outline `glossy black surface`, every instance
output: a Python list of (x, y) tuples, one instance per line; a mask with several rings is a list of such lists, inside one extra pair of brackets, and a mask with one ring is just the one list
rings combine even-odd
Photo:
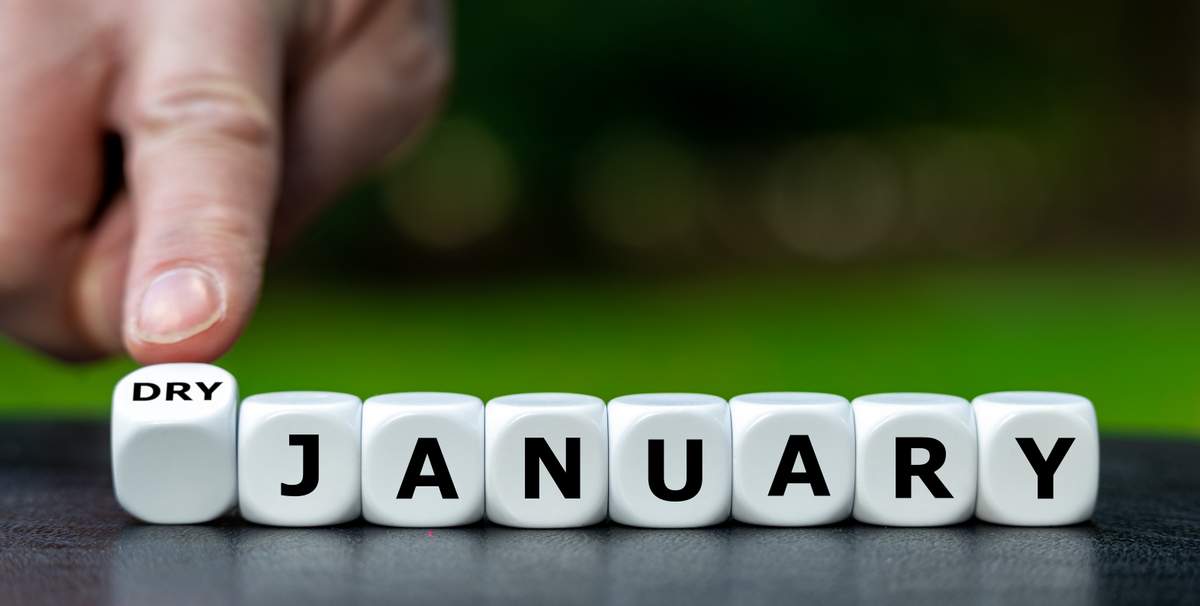
[(812, 529), (773, 529), (734, 524), (699, 530), (641, 530), (613, 525), (562, 531), (515, 530), (491, 525), (437, 530), (390, 529), (359, 524), (323, 529), (279, 529), (249, 525), (232, 518), (207, 526), (160, 527), (137, 524), (118, 508), (111, 493), (106, 425), (0, 424), (0, 604), (49, 603), (187, 604), (192, 603), (536, 603), (577, 604), (686, 603), (899, 603), (1017, 602), (1066, 604), (1100, 602), (1194, 603), (1200, 600), (1200, 442), (1104, 440), (1100, 503), (1093, 524), (1068, 528), (1022, 529), (974, 523), (950, 528), (894, 529), (852, 524)]

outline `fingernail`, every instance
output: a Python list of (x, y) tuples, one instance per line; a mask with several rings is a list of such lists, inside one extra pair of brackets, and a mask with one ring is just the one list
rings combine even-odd
[(135, 329), (137, 338), (144, 342), (160, 344), (170, 344), (182, 341), (208, 329), (224, 316), (226, 304), (224, 290), (213, 273), (197, 267), (184, 267), (166, 271), (155, 278), (145, 290), (138, 312)]

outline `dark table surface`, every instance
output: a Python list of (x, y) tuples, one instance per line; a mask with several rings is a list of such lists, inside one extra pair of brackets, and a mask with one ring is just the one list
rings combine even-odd
[(110, 484), (107, 425), (98, 424), (0, 423), (0, 604), (373, 603), (687, 603), (737, 603), (1016, 602), (1068, 604), (1097, 602), (1200, 603), (1200, 442), (1110, 439), (1104, 440), (1100, 502), (1092, 524), (1031, 530), (972, 523), (948, 528), (898, 529), (849, 524), (809, 529), (764, 528), (735, 524), (696, 530), (643, 530), (612, 525), (561, 531), (515, 530), (487, 524), (457, 529), (389, 529), (360, 523), (325, 529), (282, 529), (248, 525), (233, 517), (205, 526), (146, 526), (129, 519), (116, 505)]

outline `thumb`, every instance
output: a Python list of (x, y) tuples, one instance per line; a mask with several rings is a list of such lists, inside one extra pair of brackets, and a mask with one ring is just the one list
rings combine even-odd
[(132, 68), (119, 95), (116, 121), (129, 146), (127, 177), (133, 202), (135, 230), (126, 287), (123, 335), (126, 348), (139, 362), (206, 361), (222, 355), (238, 337), (257, 302), (278, 181), (281, 38), (267, 4), (233, 0), (182, 0), (168, 3), (151, 2), (138, 33)]

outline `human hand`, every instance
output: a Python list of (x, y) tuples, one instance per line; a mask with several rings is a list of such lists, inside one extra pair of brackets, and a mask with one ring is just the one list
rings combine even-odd
[[(65, 359), (89, 359), (125, 350), (140, 362), (201, 361), (217, 358), (234, 343), (256, 305), (269, 241), (288, 238), (351, 177), (411, 138), (436, 107), (450, 69), (442, 2), (433, 0), (0, 0), (0, 195), (0, 329), (17, 340)], [(101, 206), (105, 133), (118, 133), (124, 145), (124, 190)]]

